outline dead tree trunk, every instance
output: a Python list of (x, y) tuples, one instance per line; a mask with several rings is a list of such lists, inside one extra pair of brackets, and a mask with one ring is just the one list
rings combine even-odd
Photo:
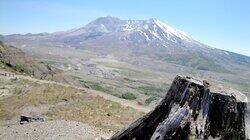
[(174, 139), (178, 140), (193, 139), (206, 139), (210, 138), (231, 139), (245, 139), (245, 121), (244, 119), (245, 103), (238, 102), (235, 97), (216, 93), (211, 93), (209, 89), (209, 84), (206, 82), (202, 82), (189, 78), (185, 78), (177, 76), (173, 82), (167, 94), (155, 109), (133, 123), (127, 128), (115, 134), (110, 140), (126, 140), (130, 139), (143, 140), (163, 140)]

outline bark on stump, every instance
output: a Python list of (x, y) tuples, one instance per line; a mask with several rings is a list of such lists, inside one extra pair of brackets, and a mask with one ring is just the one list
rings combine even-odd
[(110, 138), (112, 140), (128, 140), (132, 139), (141, 140), (167, 140), (174, 139), (178, 140), (193, 139), (208, 139), (212, 138), (225, 139), (237, 139), (242, 140), (246, 139), (245, 128), (245, 113), (246, 103), (239, 101), (234, 96), (230, 96), (226, 94), (210, 92), (209, 83), (196, 80), (189, 77), (185, 77), (177, 76), (173, 82), (167, 94), (155, 109), (150, 112), (143, 117), (138, 119), (127, 128), (117, 133)]

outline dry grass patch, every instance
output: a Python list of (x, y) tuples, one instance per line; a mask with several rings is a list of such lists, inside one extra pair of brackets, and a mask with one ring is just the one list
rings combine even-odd
[(0, 120), (9, 120), (16, 116), (20, 115), (23, 108), (31, 106), (38, 106), (45, 105), (49, 107), (49, 111), (45, 115), (50, 119), (61, 119), (78, 121), (104, 128), (106, 130), (118, 130), (127, 125), (144, 114), (132, 108), (119, 105), (121, 104), (111, 101), (107, 100), (99, 96), (94, 96), (74, 88), (68, 87), (52, 84), (45, 84), (33, 83), (29, 81), (20, 81), (14, 84), (8, 83), (17, 86), (10, 91), (13, 92), (11, 96), (0, 100)]
[(0, 120), (8, 120), (19, 114), (23, 107), (33, 106), (37, 106), (46, 104), (51, 105), (56, 104), (63, 101), (65, 99), (69, 100), (72, 99), (77, 98), (79, 97), (76, 97), (80, 95), (74, 94), (79, 91), (73, 88), (65, 87), (57, 85), (51, 84), (26, 83), (28, 82), (23, 83), (21, 83), (25, 81), (20, 81), (20, 83), (16, 84), (10, 92), (11, 96), (0, 100)]
[(116, 131), (127, 125), (136, 119), (143, 115), (143, 113), (136, 111), (136, 110), (129, 107), (124, 107), (117, 103), (103, 99), (103, 98), (98, 96), (96, 97), (91, 97), (91, 96), (88, 98), (75, 100), (75, 101), (69, 104), (65, 105), (58, 106), (53, 108), (49, 111), (47, 115), (54, 119), (62, 119), (78, 121), (91, 124), (97, 126), (97, 127), (101, 127), (107, 130), (108, 129)]

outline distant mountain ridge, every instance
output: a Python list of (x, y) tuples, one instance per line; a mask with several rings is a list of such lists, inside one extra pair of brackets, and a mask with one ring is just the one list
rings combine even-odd
[(142, 54), (153, 56), (158, 59), (165, 61), (195, 68), (201, 70), (207, 70), (219, 72), (229, 72), (240, 69), (244, 71), (250, 69), (250, 57), (214, 48), (208, 46), (193, 39), (185, 33), (176, 29), (157, 19), (139, 20), (122, 20), (117, 17), (101, 17), (91, 22), (83, 27), (60, 32), (50, 33), (52, 34), (45, 33), (37, 34), (15, 35), (2, 36), (0, 39), (7, 43), (18, 46), (27, 45), (39, 46), (40, 45), (64, 47), (86, 48), (87, 47), (102, 46), (99, 51), (105, 51), (105, 47), (114, 50), (119, 48), (123, 49), (127, 49), (131, 48), (132, 53), (138, 53), (138, 51)]

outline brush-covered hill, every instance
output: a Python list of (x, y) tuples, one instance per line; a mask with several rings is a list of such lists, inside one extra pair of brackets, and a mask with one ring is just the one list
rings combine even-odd
[(74, 84), (78, 84), (78, 82), (74, 80), (69, 76), (65, 75), (61, 70), (54, 68), (48, 65), (41, 62), (39, 62), (35, 60), (31, 57), (26, 54), (21, 50), (12, 46), (10, 46), (3, 44), (0, 40), (0, 63), (1, 69), (10, 70), (10, 71), (27, 75), (40, 79), (52, 80), (65, 83)]

